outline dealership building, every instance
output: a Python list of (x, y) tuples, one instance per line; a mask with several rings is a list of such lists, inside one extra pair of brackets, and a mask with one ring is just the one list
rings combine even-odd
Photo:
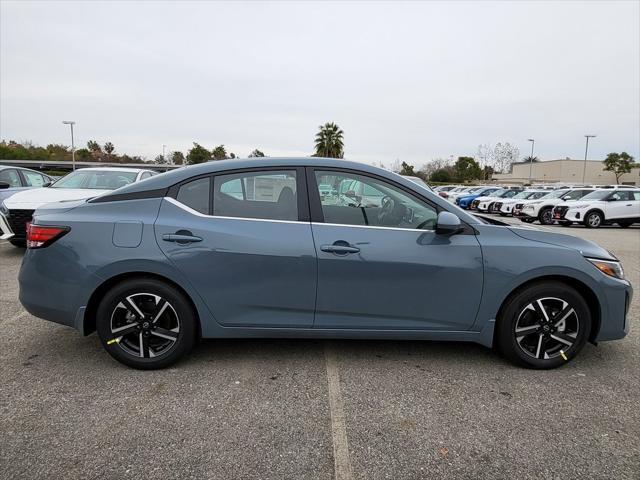
[[(520, 162), (511, 164), (511, 172), (493, 175), (492, 180), (498, 183), (513, 184), (527, 184), (531, 178), (531, 183), (560, 183), (579, 184), (583, 183), (583, 170), (584, 172), (584, 184), (616, 184), (616, 179), (614, 173), (610, 171), (604, 171), (604, 161), (587, 160), (585, 170), (585, 160), (564, 159), (534, 162)], [(620, 178), (620, 183), (631, 185), (640, 185), (640, 168), (635, 168)]]

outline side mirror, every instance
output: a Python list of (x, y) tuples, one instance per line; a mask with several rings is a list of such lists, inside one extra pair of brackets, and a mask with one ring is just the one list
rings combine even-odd
[(443, 211), (438, 214), (437, 219), (436, 226), (435, 230), (436, 234), (443, 235), (453, 235), (458, 233), (462, 231), (461, 221), (458, 216), (452, 213), (445, 211)]
[(52, 185), (52, 182), (50, 181), (45, 181), (42, 185), (42, 187), (48, 187)]
[(10, 184), (6, 182), (0, 182), (0, 189), (5, 189), (10, 188)]

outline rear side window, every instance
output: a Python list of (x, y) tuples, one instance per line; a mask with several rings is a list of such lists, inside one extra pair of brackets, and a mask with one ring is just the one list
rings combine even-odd
[(298, 206), (296, 176), (296, 170), (249, 172), (214, 176), (213, 214), (220, 216), (275, 220), (298, 220)]
[(616, 191), (610, 195), (609, 199), (615, 201), (627, 201), (632, 199), (632, 195), (630, 191)]
[(203, 214), (209, 214), (210, 184), (210, 178), (208, 177), (197, 179), (182, 185), (179, 189), (176, 197), (177, 201)]

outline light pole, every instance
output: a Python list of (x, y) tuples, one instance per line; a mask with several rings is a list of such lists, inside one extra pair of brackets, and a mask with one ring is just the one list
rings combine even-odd
[(584, 186), (585, 182), (586, 169), (587, 159), (588, 148), (589, 142), (589, 138), (594, 138), (597, 136), (592, 134), (587, 134), (586, 136), (585, 134), (586, 141), (585, 154), (583, 168), (582, 183)]
[(165, 150), (166, 146), (164, 143), (162, 146), (162, 153), (163, 151), (162, 156), (164, 164), (165, 163), (169, 163), (166, 160), (165, 154)]
[(74, 136), (74, 127), (75, 121), (62, 121), (62, 123), (70, 126), (71, 136), (72, 165), (72, 169), (75, 170), (75, 157)]
[(532, 181), (532, 171), (533, 157), (534, 151), (535, 139), (528, 139), (529, 142), (532, 142), (531, 148), (530, 161), (529, 183), (530, 185)]

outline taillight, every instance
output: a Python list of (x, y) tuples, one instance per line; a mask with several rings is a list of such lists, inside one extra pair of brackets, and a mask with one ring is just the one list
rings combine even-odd
[(27, 248), (33, 249), (46, 247), (61, 237), (71, 229), (65, 226), (52, 226), (36, 225), (29, 222), (27, 225), (26, 232)]

